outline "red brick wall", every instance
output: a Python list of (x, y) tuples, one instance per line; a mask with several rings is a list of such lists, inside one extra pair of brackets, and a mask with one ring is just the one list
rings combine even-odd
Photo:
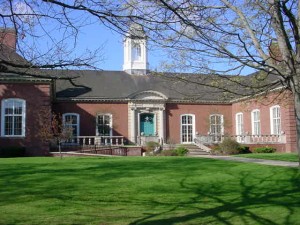
[(142, 148), (140, 147), (128, 147), (127, 150), (127, 156), (141, 156), (142, 154)]
[(211, 114), (222, 114), (224, 117), (224, 134), (232, 134), (232, 116), (231, 105), (213, 105), (181, 104), (177, 104), (174, 103), (166, 105), (166, 127), (169, 128), (166, 133), (167, 141), (173, 141), (180, 144), (180, 126), (181, 122), (180, 120), (182, 114), (195, 114), (195, 126), (196, 132), (203, 135), (207, 135), (209, 131), (209, 118)]
[[(244, 131), (250, 134), (252, 133), (251, 122), (251, 114), (252, 110), (256, 109), (260, 109), (261, 133), (263, 135), (267, 135), (271, 134), (270, 115), (270, 109), (272, 106), (279, 105), (281, 114), (281, 130), (285, 132), (287, 140), (284, 151), (289, 152), (296, 150), (296, 133), (294, 108), (293, 99), (289, 92), (285, 92), (284, 94), (273, 93), (266, 96), (255, 99), (244, 101), (239, 102), (232, 105), (232, 121), (236, 121), (235, 120), (236, 113), (242, 112), (244, 121)], [(233, 124), (233, 133), (236, 134), (236, 126), (237, 125)]]
[[(26, 101), (26, 122), (25, 137), (0, 137), (0, 147), (17, 146), (22, 146), (26, 147), (26, 155), (48, 155), (49, 151), (48, 144), (42, 141), (39, 135), (41, 124), (45, 124), (49, 123), (50, 128), (50, 121), (41, 121), (39, 115), (39, 111), (43, 108), (46, 110), (51, 110), (50, 88), (50, 84), (30, 84), (26, 83), (10, 84), (5, 84), (1, 83), (0, 86), (0, 103), (3, 99), (12, 98), (18, 98), (22, 99)], [(0, 128), (2, 125), (0, 119)]]
[(107, 113), (112, 114), (113, 126), (113, 136), (123, 136), (128, 140), (128, 107), (127, 103), (72, 103), (68, 103), (62, 102), (64, 103), (56, 103), (53, 105), (54, 111), (61, 114), (68, 113), (78, 113), (80, 116), (80, 136), (96, 136), (96, 115), (100, 113)]

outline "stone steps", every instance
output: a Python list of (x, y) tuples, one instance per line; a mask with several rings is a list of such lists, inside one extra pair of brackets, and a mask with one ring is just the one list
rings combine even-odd
[(176, 145), (176, 147), (184, 147), (188, 149), (189, 151), (188, 156), (206, 155), (209, 155), (209, 152), (203, 150), (197, 146), (193, 144), (179, 144), (181, 145)]

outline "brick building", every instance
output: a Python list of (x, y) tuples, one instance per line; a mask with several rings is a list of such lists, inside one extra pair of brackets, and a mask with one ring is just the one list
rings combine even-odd
[[(28, 155), (47, 155), (48, 151), (47, 146), (41, 140), (38, 135), (40, 124), (50, 123), (50, 121), (41, 121), (36, 114), (36, 108), (42, 108), (53, 111), (61, 115), (66, 126), (72, 126), (74, 138), (68, 142), (74, 145), (87, 142), (102, 144), (133, 144), (142, 145), (149, 141), (157, 141), (162, 144), (169, 143), (195, 144), (201, 146), (220, 142), (225, 136), (229, 136), (249, 146), (267, 145), (276, 147), (278, 151), (285, 152), (296, 151), (296, 133), (294, 109), (294, 104), (290, 95), (286, 92), (283, 99), (278, 99), (276, 90), (263, 98), (241, 98), (241, 96), (226, 96), (222, 91), (206, 86), (200, 86), (192, 82), (172, 82), (168, 79), (177, 75), (166, 73), (162, 74), (154, 73), (148, 70), (147, 43), (146, 37), (140, 34), (138, 38), (130, 33), (124, 40), (124, 60), (123, 71), (107, 71), (61, 70), (45, 71), (55, 76), (79, 76), (72, 83), (67, 80), (51, 80), (18, 75), (10, 73), (1, 73), (0, 82), (1, 119), (0, 124), (0, 146), (17, 145), (25, 146)], [(21, 60), (14, 50), (14, 45), (10, 34), (8, 42), (2, 34), (2, 48), (1, 59)], [(179, 74), (190, 79), (199, 79), (203, 82), (209, 82), (213, 76), (194, 74)]]

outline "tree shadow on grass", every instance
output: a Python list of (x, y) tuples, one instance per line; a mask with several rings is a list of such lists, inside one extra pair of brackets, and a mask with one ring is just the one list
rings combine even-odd
[[(267, 186), (273, 184), (274, 179), (278, 179), (276, 168), (273, 173), (267, 176), (254, 176), (249, 172), (241, 172), (237, 178), (240, 179), (239, 186), (233, 186), (227, 185), (227, 189), (223, 184), (212, 183), (190, 184), (187, 178), (182, 179), (181, 184), (182, 190), (197, 194), (196, 196), (183, 203), (183, 202), (176, 204), (173, 203), (168, 206), (169, 209), (158, 213), (149, 214), (130, 223), (130, 225), (149, 225), (172, 224), (225, 224), (229, 225), (236, 224), (264, 224), (268, 225), (283, 224), (290, 225), (295, 224), (295, 221), (299, 221), (299, 216), (295, 218), (296, 214), (295, 209), (299, 208), (300, 204), (300, 192), (299, 171), (296, 169), (291, 171), (292, 177), (289, 173), (290, 181), (285, 178), (279, 179), (276, 183), (277, 187)], [(277, 221), (278, 216), (261, 213), (267, 207), (276, 208), (274, 213), (285, 214), (283, 217), (279, 216), (282, 221)], [(182, 207), (187, 208), (193, 212), (183, 215), (178, 215)], [(162, 202), (153, 202), (152, 205), (158, 205)], [(229, 197), (236, 191), (235, 197)]]

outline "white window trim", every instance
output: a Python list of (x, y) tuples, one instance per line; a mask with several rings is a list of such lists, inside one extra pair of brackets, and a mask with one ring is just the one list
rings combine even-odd
[[(270, 127), (271, 131), (270, 129), (270, 134), (275, 135), (280, 135), (281, 131), (281, 109), (279, 105), (275, 105), (275, 106), (270, 107)], [(279, 116), (280, 122), (279, 124), (280, 130), (279, 134), (276, 134), (274, 131), (274, 117), (273, 110), (274, 108), (278, 108), (279, 109), (280, 117)]]
[(209, 131), (212, 135), (211, 124), (211, 117), (214, 116), (220, 116), (221, 118), (221, 135), (224, 135), (224, 116), (221, 114), (211, 114), (209, 117)]
[[(261, 114), (259, 109), (255, 109), (251, 111), (251, 121), (252, 135), (257, 135), (257, 136), (261, 135)], [(259, 133), (257, 134), (255, 134), (254, 121), (254, 113), (257, 112), (259, 113)]]
[(106, 115), (110, 117), (110, 135), (108, 136), (112, 136), (113, 130), (113, 118), (112, 114), (108, 113), (98, 113), (96, 116), (96, 122), (95, 120), (96, 124), (96, 136), (100, 136), (98, 132), (97, 124), (98, 116), (104, 116)]
[[(196, 119), (194, 114), (181, 114), (180, 117), (180, 143), (193, 143), (195, 138), (196, 132), (195, 123), (196, 125)], [(185, 116), (192, 116), (192, 142), (182, 142), (182, 117)]]
[(66, 122), (65, 118), (67, 117), (65, 116), (76, 116), (77, 118), (77, 136), (80, 136), (80, 115), (77, 113), (64, 113), (63, 116), (63, 123), (65, 127)]
[[(1, 136), (4, 137), (25, 137), (26, 135), (26, 100), (18, 98), (9, 98), (7, 99), (3, 99), (1, 103), (2, 110), (1, 111)], [(22, 102), (22, 134), (20, 135), (5, 135), (5, 120), (4, 122), (5, 114), (5, 104), (10, 101), (18, 101)]]
[[(235, 120), (236, 124), (236, 135), (243, 135), (244, 131), (244, 117), (243, 113), (239, 112), (240, 113), (236, 113), (235, 119), (236, 121)], [(241, 133), (238, 132), (239, 128), (238, 130), (238, 124), (239, 126), (238, 121), (238, 116), (241, 116), (241, 124), (242, 124), (241, 128), (242, 126)]]

